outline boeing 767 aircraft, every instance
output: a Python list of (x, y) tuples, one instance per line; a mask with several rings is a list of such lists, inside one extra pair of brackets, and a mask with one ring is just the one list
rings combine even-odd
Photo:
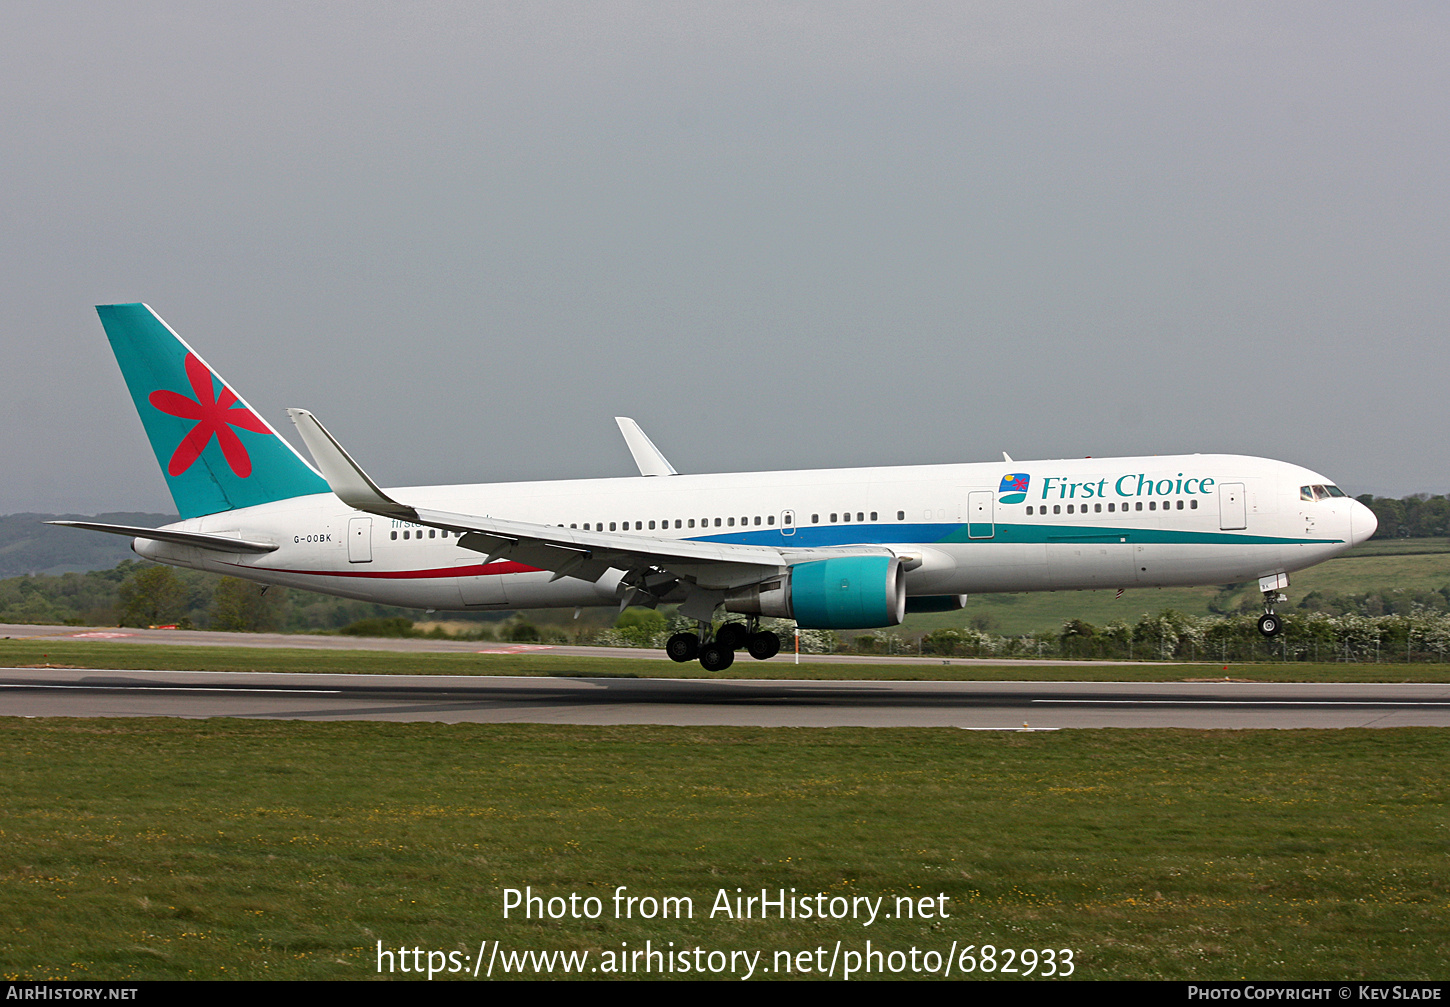
[[(182, 519), (159, 529), (81, 522), (55, 523), (132, 536), (134, 552), (155, 561), (391, 605), (447, 610), (678, 604), (699, 630), (670, 637), (668, 656), (723, 671), (740, 648), (763, 660), (779, 651), (778, 637), (757, 628), (761, 615), (794, 620), (802, 628), (849, 629), (893, 626), (909, 612), (961, 609), (969, 593), (1179, 586), (1258, 580), (1266, 605), (1258, 627), (1268, 637), (1281, 629), (1274, 608), (1291, 573), (1336, 556), (1375, 533), (1376, 517), (1323, 476), (1286, 462), (1232, 455), (1186, 455), (938, 465), (697, 475), (678, 474), (632, 419), (617, 420), (640, 471), (639, 477), (381, 489), (310, 412), (288, 410), (315, 464), (310, 465), (145, 303), (99, 306), (100, 318)], [(748, 617), (714, 631), (711, 619), (722, 608)]]

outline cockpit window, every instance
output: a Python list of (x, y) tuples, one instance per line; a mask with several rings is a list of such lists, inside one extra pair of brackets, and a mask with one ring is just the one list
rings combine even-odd
[(1347, 497), (1347, 494), (1343, 492), (1340, 488), (1334, 485), (1329, 485), (1324, 488), (1330, 497)]
[(1301, 500), (1314, 501), (1335, 497), (1344, 497), (1348, 496), (1341, 489), (1334, 485), (1314, 485), (1312, 486), (1300, 486)]

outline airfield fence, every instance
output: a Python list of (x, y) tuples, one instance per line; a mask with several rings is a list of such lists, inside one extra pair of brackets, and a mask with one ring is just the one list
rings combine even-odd
[(1391, 662), (1446, 662), (1450, 657), (1450, 614), (1421, 608), (1404, 615), (1381, 615), (1280, 612), (1283, 628), (1278, 637), (1264, 638), (1257, 629), (1257, 616), (1249, 614), (1198, 617), (1169, 609), (1155, 614), (1144, 614), (1134, 625), (1120, 619), (1100, 627), (1078, 619), (1067, 620), (1056, 635), (1002, 636), (974, 629), (933, 631), (920, 640), (921, 653), (950, 657), (1053, 657), (1073, 659), (1218, 661)]
[[(1066, 620), (1059, 631), (1007, 636), (971, 627), (941, 629), (915, 636), (887, 630), (850, 635), (818, 630), (801, 630), (802, 654), (835, 652), (952, 658), (1041, 658), (1106, 660), (1199, 661), (1405, 662), (1444, 663), (1450, 660), (1450, 614), (1421, 608), (1404, 615), (1379, 615), (1280, 612), (1283, 628), (1277, 637), (1266, 639), (1258, 632), (1256, 615), (1246, 614), (1200, 617), (1168, 609), (1155, 614), (1144, 613), (1135, 624), (1119, 619), (1100, 627), (1079, 619)], [(598, 631), (589, 642), (602, 646), (662, 647), (669, 634), (686, 626), (672, 622), (667, 629), (647, 634), (609, 629)], [(792, 623), (765, 619), (765, 628), (777, 631), (787, 652), (794, 646)]]

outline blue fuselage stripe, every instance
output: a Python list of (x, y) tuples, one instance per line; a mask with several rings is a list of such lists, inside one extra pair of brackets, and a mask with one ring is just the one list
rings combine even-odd
[(1343, 540), (1253, 535), (1236, 531), (1197, 531), (1177, 529), (1068, 524), (994, 524), (991, 538), (970, 537), (965, 522), (903, 523), (861, 523), (796, 527), (794, 534), (785, 534), (779, 529), (764, 528), (713, 535), (691, 536), (691, 540), (782, 548), (823, 548), (890, 543), (1025, 544), (1122, 541), (1143, 544), (1265, 545), (1286, 544), (1330, 544)]

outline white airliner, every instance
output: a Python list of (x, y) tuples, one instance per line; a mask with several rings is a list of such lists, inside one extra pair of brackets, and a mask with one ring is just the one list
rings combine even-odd
[[(678, 474), (633, 420), (617, 419), (641, 475), (625, 478), (380, 489), (309, 411), (288, 410), (316, 466), (304, 459), (146, 305), (100, 305), (98, 312), (183, 520), (158, 529), (80, 522), (55, 522), (134, 537), (133, 550), (150, 560), (391, 605), (446, 611), (675, 604), (700, 630), (670, 638), (669, 656), (723, 671), (740, 648), (763, 660), (778, 652), (778, 637), (758, 630), (759, 616), (793, 619), (803, 628), (851, 629), (896, 626), (908, 612), (961, 609), (970, 593), (1181, 586), (1257, 580), (1266, 602), (1260, 632), (1275, 636), (1289, 573), (1334, 557), (1375, 533), (1376, 517), (1323, 476), (1291, 463), (1233, 455), (1184, 455), (987, 463), (701, 475)], [(748, 616), (715, 631), (711, 620), (720, 609)]]

